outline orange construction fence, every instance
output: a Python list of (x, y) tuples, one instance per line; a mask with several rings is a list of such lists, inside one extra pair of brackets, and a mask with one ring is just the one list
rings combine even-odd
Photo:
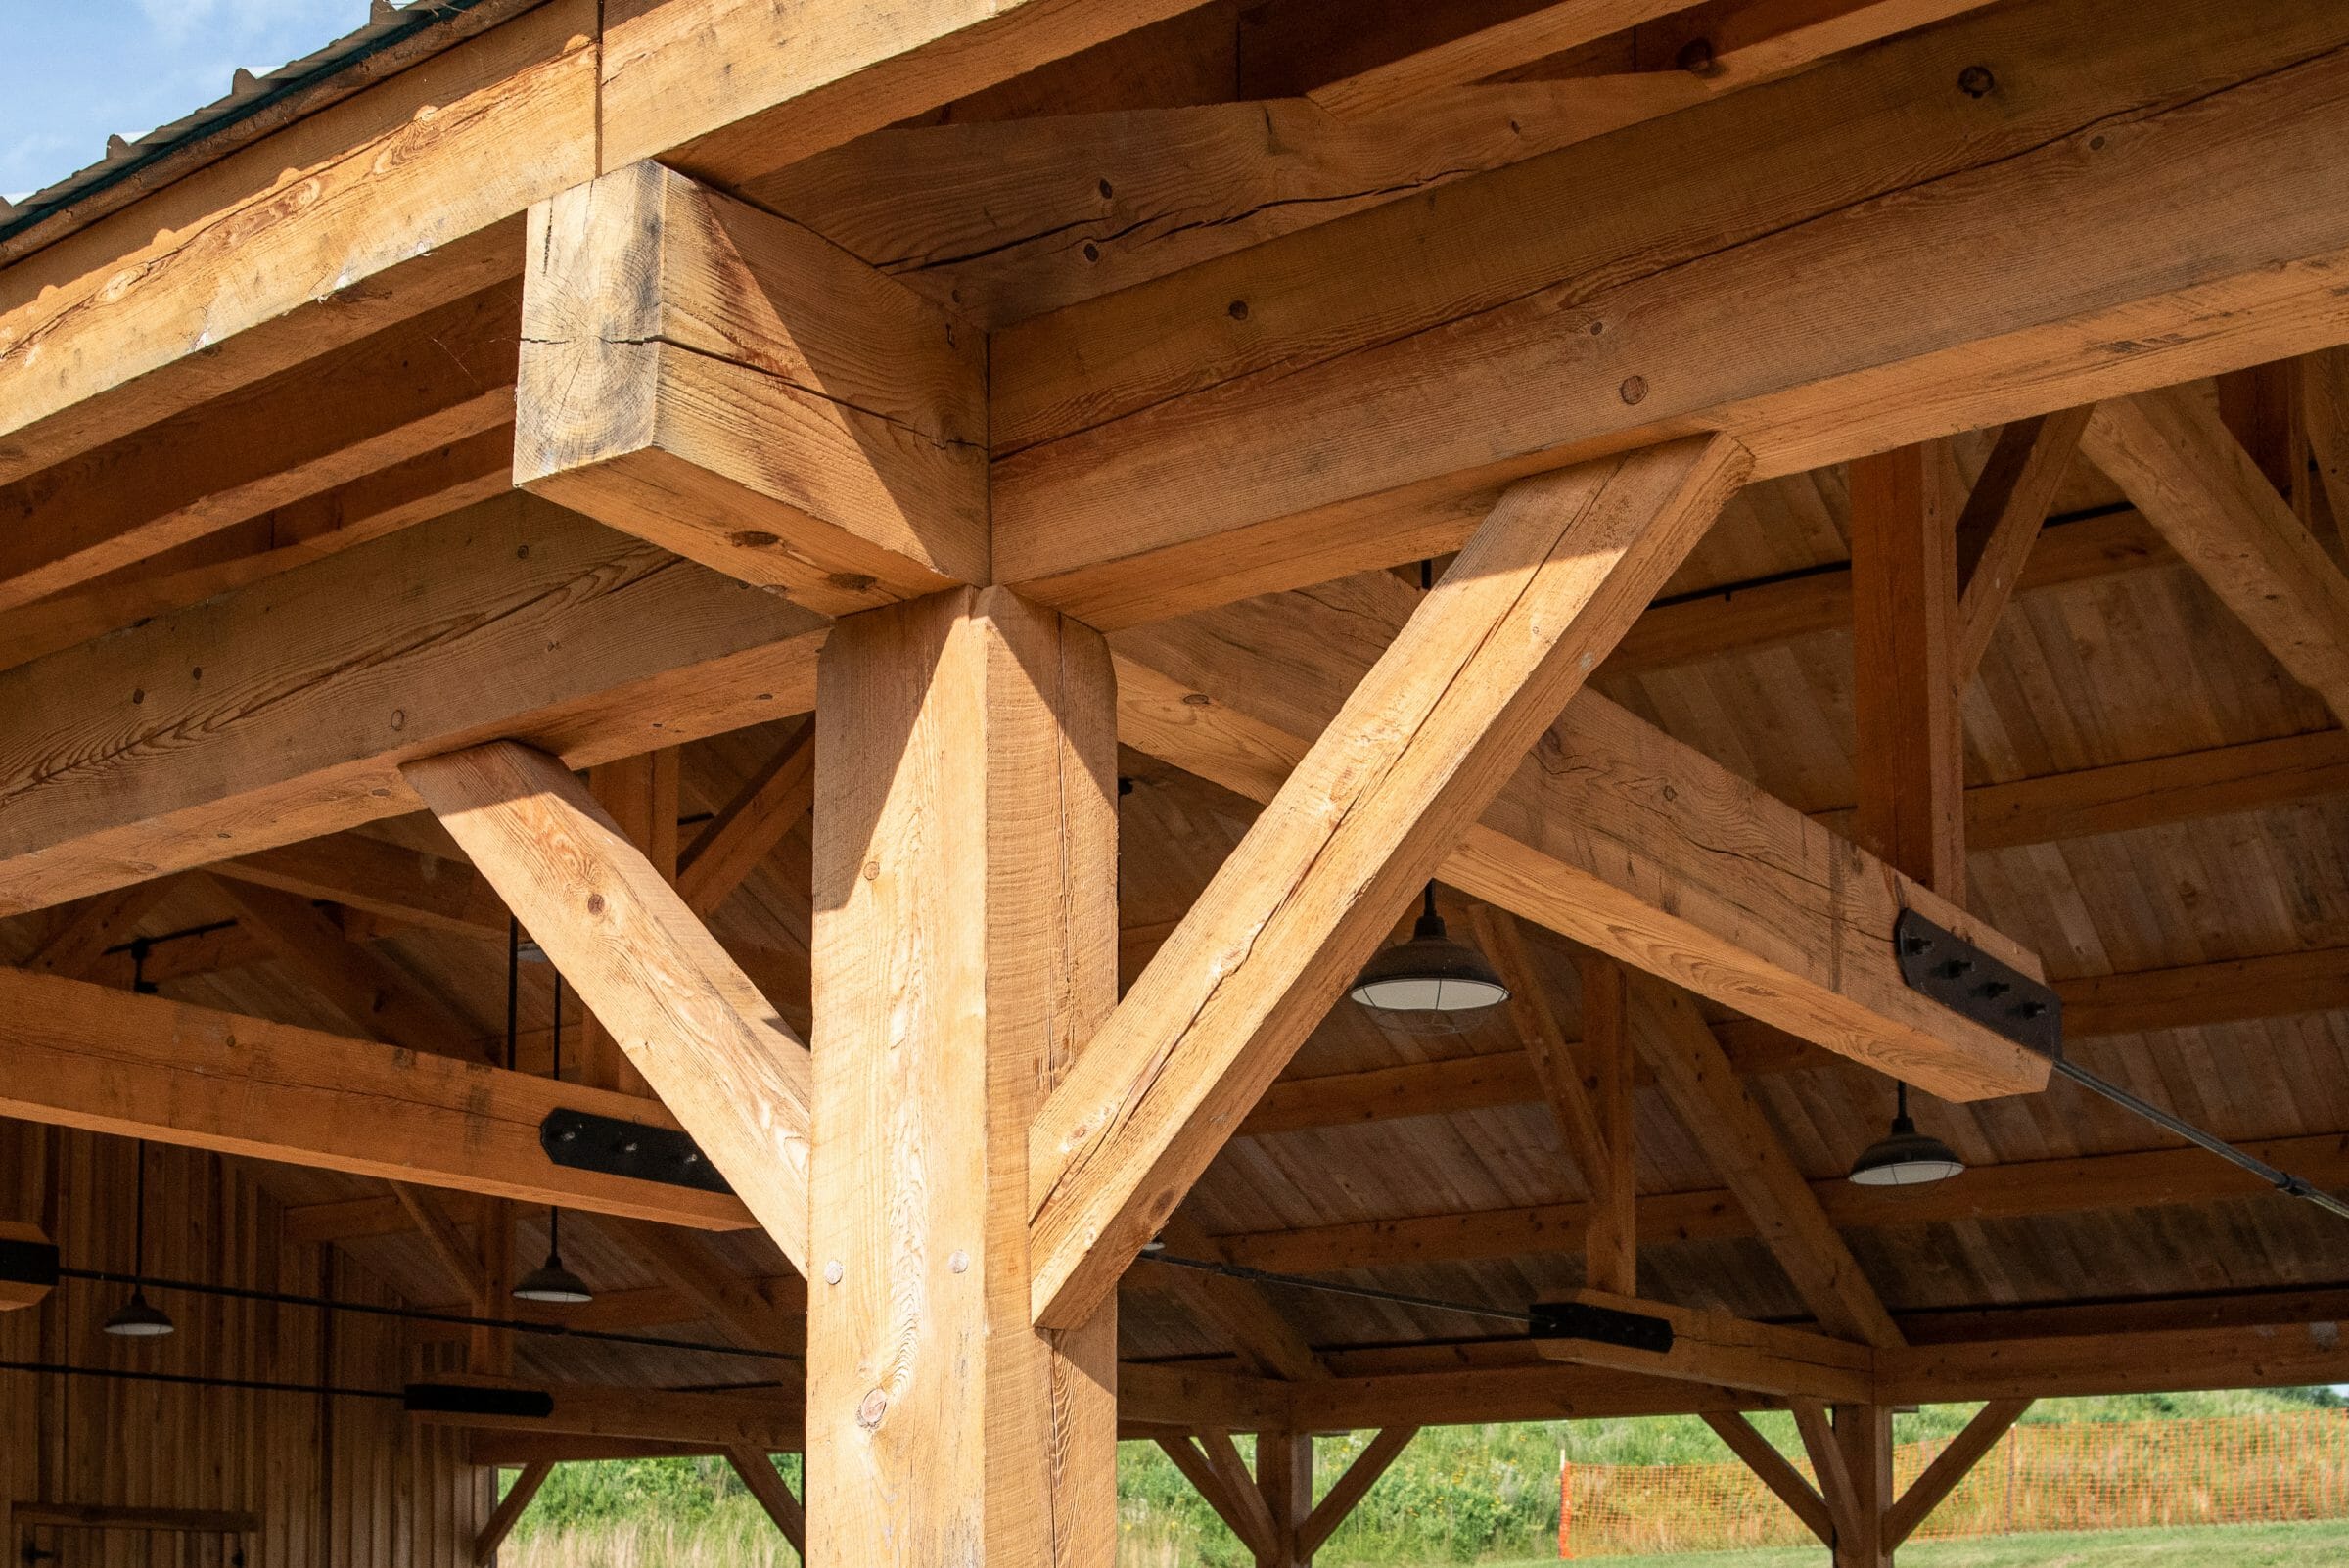
[[(2349, 1411), (2310, 1411), (2237, 1417), (2013, 1427), (1916, 1531), (1914, 1539), (2176, 1525), (2309, 1520), (2349, 1516)], [(1559, 1553), (1564, 1558), (1809, 1545), (1810, 1533), (1742, 1462), (1661, 1466), (1562, 1465)], [(1895, 1457), (1896, 1487), (1906, 1488), (1944, 1449), (1947, 1439), (1899, 1446)]]

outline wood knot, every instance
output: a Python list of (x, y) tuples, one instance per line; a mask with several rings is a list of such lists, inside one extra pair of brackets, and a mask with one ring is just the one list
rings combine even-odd
[(1635, 405), (1644, 399), (1648, 393), (1648, 386), (1643, 377), (1635, 375), (1626, 379), (1621, 385), (1619, 391), (1622, 401), (1628, 405)]
[(746, 548), (766, 548), (774, 546), (780, 542), (779, 536), (766, 530), (736, 530), (728, 535), (728, 542), (735, 547)]
[(586, 907), (589, 914), (599, 916), (604, 913), (606, 906), (606, 901), (600, 893), (591, 893), (586, 901)]
[(884, 1391), (876, 1389), (869, 1393), (859, 1405), (857, 1415), (858, 1424), (867, 1430), (876, 1430), (886, 1414), (888, 1400)]

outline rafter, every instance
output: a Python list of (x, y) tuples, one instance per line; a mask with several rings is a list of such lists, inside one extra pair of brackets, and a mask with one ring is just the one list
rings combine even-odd
[(0, 529), (11, 543), (0, 551), (0, 610), (12, 611), (241, 522), (513, 422), (518, 290), (509, 285), (455, 303), (284, 372), (231, 398), (101, 447), (0, 490)]
[(814, 794), (813, 725), (810, 721), (793, 734), (715, 815), (678, 858), (677, 890), (689, 907), (705, 917), (712, 915), (749, 875), (812, 809)]
[(2083, 449), (2130, 497), (2179, 553), (2289, 672), (2322, 698), (2338, 718), (2349, 715), (2349, 581), (2236, 439), (2190, 389), (2175, 388), (2098, 404), (2083, 436)]
[[(1198, 1315), (1228, 1338), (1255, 1375), (1292, 1380), (1324, 1378), (1330, 1374), (1311, 1347), (1258, 1287), (1246, 1281), (1168, 1264), (1157, 1272), (1161, 1281)], [(1174, 1256), (1215, 1262), (1225, 1262), (1221, 1247), (1192, 1222), (1178, 1214), (1169, 1219), (1159, 1235)]]
[(209, 884), (246, 926), (355, 1030), (415, 1051), (484, 1060), (489, 1059), (476, 1043), (477, 1029), (423, 987), (363, 946), (348, 941), (330, 918), (304, 899), (252, 883), (226, 878), (210, 878)]
[(1473, 83), (1686, 7), (1691, 0), (1559, 0), (1314, 89), (1307, 96), (1313, 102), (1343, 116), (1359, 117), (1396, 110), (1443, 89)]
[(2004, 610), (2025, 578), (2029, 561), (2057, 491), (2069, 470), (2093, 407), (2085, 406), (2014, 422), (2004, 429), (1957, 522), (1956, 554), (1959, 597), (1951, 633), (1949, 673), (1954, 686), (1961, 690), (1977, 671)]
[(1513, 915), (1481, 903), (1470, 913), (1479, 945), (1510, 992), (1507, 1005), (1524, 1045), (1525, 1054), (1570, 1158), (1590, 1195), (1586, 1239), (1586, 1284), (1626, 1296), (1636, 1293), (1636, 1242), (1628, 1048), (1626, 974), (1612, 961), (1593, 954), (1583, 968), (1584, 1053), (1596, 1066), (1589, 1084), (1549, 1004)]
[(1381, 937), (1399, 905), (1437, 863), (1743, 479), (1744, 459), (1732, 442), (1691, 440), (1523, 484), (1509, 493), (1360, 684), (1036, 1118), (1029, 1151), (1038, 1321), (1081, 1321), (1174, 1206)]
[[(1811, 1191), (1836, 1229), (1890, 1227), (2118, 1209), (2195, 1204), (2259, 1196), (2274, 1189), (2226, 1163), (2192, 1149), (2160, 1149), (1981, 1166), (1930, 1190), (1884, 1193), (1855, 1186), (1839, 1176), (1811, 1182)], [(1585, 1244), (1589, 1206), (1565, 1203), (1222, 1235), (1218, 1240), (1234, 1263), (1277, 1272), (1312, 1272), (1575, 1252)], [(1708, 1188), (1642, 1197), (1637, 1208), (1638, 1232), (1654, 1244), (1754, 1236), (1758, 1226), (1728, 1188)], [(2349, 1153), (2335, 1134), (2245, 1142), (2261, 1158), (2326, 1185), (2349, 1185)]]
[(15, 609), (0, 627), (0, 668), (9, 668), (129, 625), (174, 612), (398, 530), (496, 497), (511, 489), (513, 432), (509, 424), (422, 453), (271, 513), (246, 528), (226, 530), (201, 540), (206, 560), (182, 562), (187, 549), (104, 576), (93, 583)]
[(1807, 1304), (1827, 1331), (1878, 1347), (1904, 1343), (1899, 1330), (1756, 1100), (1732, 1072), (1685, 992), (1642, 976), (1631, 989), (1631, 1036), (1681, 1120), (1702, 1142), (1714, 1164)]

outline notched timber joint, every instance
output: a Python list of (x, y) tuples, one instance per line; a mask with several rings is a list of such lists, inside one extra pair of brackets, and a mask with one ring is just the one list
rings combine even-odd
[(2050, 986), (2016, 969), (1911, 909), (1902, 909), (1895, 924), (1894, 940), (1898, 968), (1907, 987), (2020, 1045), (2058, 1061), (2064, 1056), (2061, 997)]
[(540, 1143), (549, 1160), (562, 1167), (731, 1195), (734, 1189), (690, 1134), (681, 1130), (567, 1109), (550, 1111), (540, 1125)]
[(1530, 1310), (1530, 1335), (1536, 1339), (1571, 1339), (1662, 1355), (1672, 1352), (1676, 1337), (1673, 1323), (1664, 1317), (1604, 1307), (1588, 1302), (1536, 1303)]

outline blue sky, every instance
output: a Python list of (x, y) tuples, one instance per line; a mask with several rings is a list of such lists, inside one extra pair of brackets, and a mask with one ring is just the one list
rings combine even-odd
[(19, 197), (100, 160), (110, 133), (134, 138), (225, 95), (237, 66), (264, 73), (366, 23), (368, 0), (0, 0), (0, 196)]

